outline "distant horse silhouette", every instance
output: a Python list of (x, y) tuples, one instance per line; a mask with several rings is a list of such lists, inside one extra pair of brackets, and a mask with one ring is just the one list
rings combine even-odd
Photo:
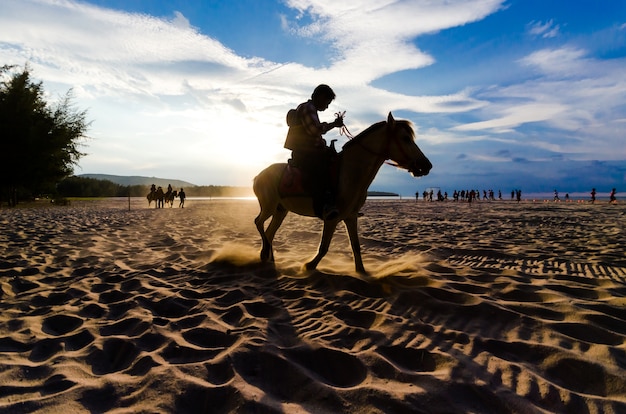
[[(343, 221), (348, 233), (353, 253), (356, 271), (364, 273), (358, 236), (357, 220), (359, 212), (367, 197), (367, 190), (383, 163), (389, 159), (393, 160), (396, 166), (406, 169), (415, 177), (427, 175), (432, 167), (431, 163), (415, 143), (415, 136), (410, 122), (401, 120), (396, 121), (390, 112), (387, 120), (374, 124), (345, 144), (342, 151), (338, 155), (338, 181), (336, 203), (340, 215), (335, 219), (325, 221), (322, 236), (317, 255), (305, 265), (307, 269), (315, 269), (327, 252), (338, 222)], [(305, 216), (316, 216), (311, 196), (281, 196), (279, 189), (280, 181), (288, 164), (278, 163), (269, 166), (254, 178), (253, 189), (259, 202), (261, 211), (254, 221), (262, 239), (261, 261), (274, 261), (272, 241), (276, 233), (289, 211)], [(264, 224), (271, 216), (271, 221), (266, 230)]]
[(173, 203), (176, 196), (177, 198), (178, 192), (174, 190), (175, 191), (172, 191), (170, 190), (165, 193), (165, 204), (169, 204), (171, 209), (172, 206), (173, 208)]
[(150, 191), (146, 197), (150, 206), (152, 201), (156, 201), (156, 208), (163, 208), (166, 196), (161, 187), (158, 187), (158, 189), (154, 191)]

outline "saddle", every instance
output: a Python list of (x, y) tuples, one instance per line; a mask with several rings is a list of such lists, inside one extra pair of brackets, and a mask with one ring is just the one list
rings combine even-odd
[[(290, 160), (284, 169), (280, 180), (278, 189), (281, 197), (306, 196), (313, 196), (305, 184), (305, 181), (309, 181), (302, 169), (297, 166), (292, 164)], [(330, 166), (329, 175), (331, 182), (336, 183), (338, 176), (338, 165), (335, 158)]]

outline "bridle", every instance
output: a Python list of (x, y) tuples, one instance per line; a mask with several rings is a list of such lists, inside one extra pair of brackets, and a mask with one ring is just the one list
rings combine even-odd
[[(380, 159), (386, 164), (394, 167), (406, 169), (410, 171), (410, 161), (406, 163), (406, 166), (394, 161), (388, 161), (390, 158), (392, 144), (395, 144), (400, 152), (406, 160), (410, 160), (410, 158), (402, 146), (397, 142), (398, 138), (394, 135), (391, 127), (386, 123), (387, 132), (385, 141), (386, 145), (382, 152), (378, 152), (366, 146), (359, 139), (353, 142), (358, 145), (366, 151)], [(342, 130), (345, 128), (347, 132), (346, 136), (351, 140), (356, 137), (350, 135), (344, 125), (340, 133), (345, 131)]]

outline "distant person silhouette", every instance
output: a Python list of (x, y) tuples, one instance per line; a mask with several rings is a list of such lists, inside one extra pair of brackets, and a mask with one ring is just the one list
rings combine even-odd
[(590, 194), (591, 194), (591, 198), (590, 202), (593, 203), (595, 203), (596, 199), (596, 189), (594, 188), (592, 188), (592, 190)]
[(184, 208), (184, 204), (186, 196), (185, 192), (184, 192), (183, 188), (181, 188), (178, 194), (180, 201), (179, 207), (182, 208)]
[(615, 194), (616, 194), (616, 190), (617, 189), (613, 188), (610, 194), (610, 197), (609, 204), (616, 204), (617, 202)]

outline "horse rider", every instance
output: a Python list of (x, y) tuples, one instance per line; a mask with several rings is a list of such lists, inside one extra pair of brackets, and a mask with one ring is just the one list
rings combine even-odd
[(338, 214), (335, 204), (333, 187), (330, 182), (330, 164), (336, 153), (333, 148), (329, 148), (322, 135), (334, 128), (343, 126), (343, 118), (337, 117), (333, 123), (320, 122), (317, 111), (325, 111), (336, 96), (333, 90), (328, 85), (322, 84), (315, 88), (309, 100), (299, 105), (295, 110), (289, 111), (287, 122), (290, 127), (284, 147), (292, 150), (290, 164), (301, 169), (303, 173), (303, 185), (312, 195), (315, 212), (326, 220), (333, 220)]

